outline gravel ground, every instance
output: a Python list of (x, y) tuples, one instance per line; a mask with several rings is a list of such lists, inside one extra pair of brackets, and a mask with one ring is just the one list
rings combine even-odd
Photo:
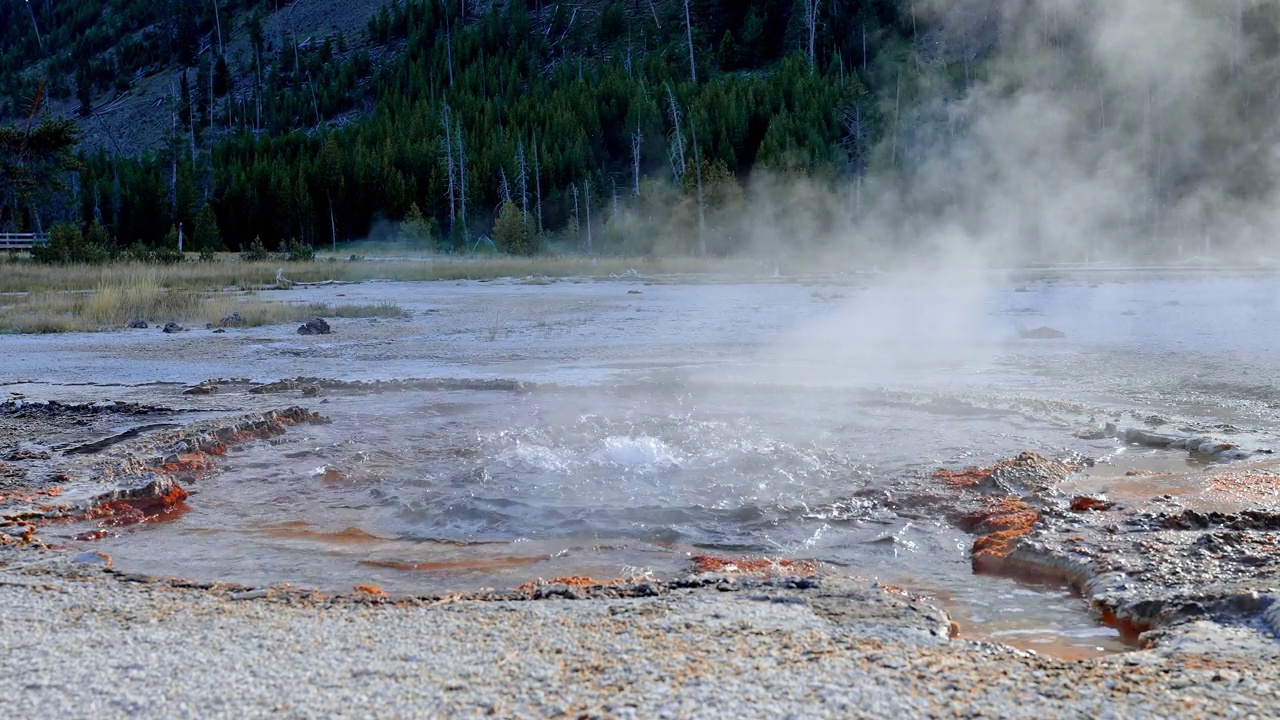
[(1098, 661), (1067, 662), (987, 644), (947, 640), (942, 613), (871, 587), (828, 581), (806, 590), (750, 581), (634, 599), (503, 602), (389, 602), (295, 595), (242, 599), (243, 593), (128, 580), (96, 566), (71, 566), (64, 556), (9, 550), (0, 557), (0, 671), (8, 687), (0, 697), (0, 715), (74, 717), (427, 717), (491, 715), (501, 717), (895, 717), (1113, 718), (1118, 717), (1275, 717), (1280, 669), (1274, 649), (1241, 655), (1145, 651)]

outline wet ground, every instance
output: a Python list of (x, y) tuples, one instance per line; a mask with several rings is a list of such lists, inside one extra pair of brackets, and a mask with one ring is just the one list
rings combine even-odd
[[(873, 578), (932, 596), (958, 620), (966, 634), (1077, 657), (1126, 647), (1065, 584), (1046, 586), (972, 574), (969, 535), (935, 509), (917, 509), (897, 500), (931, 483), (934, 468), (986, 465), (1023, 451), (1096, 461), (1070, 490), (1140, 496), (1197, 493), (1214, 458), (1076, 436), (1104, 424), (1220, 438), (1250, 453), (1276, 445), (1280, 396), (1272, 382), (1280, 366), (1271, 341), (1280, 329), (1280, 286), (1273, 275), (1127, 275), (1091, 281), (1082, 278), (906, 283), (885, 276), (736, 284), (647, 281), (366, 284), (281, 291), (287, 301), (392, 301), (414, 312), (410, 321), (334, 321), (334, 336), (300, 337), (290, 327), (162, 335), (152, 332), (0, 338), (0, 391), (62, 401), (130, 400), (185, 410), (164, 420), (176, 422), (302, 403), (333, 420), (233, 448), (214, 474), (188, 484), (190, 509), (166, 522), (120, 528), (92, 544), (124, 571), (337, 589), (369, 582), (394, 593), (516, 586), (537, 577), (671, 575), (685, 571), (693, 554), (819, 559), (831, 573)], [(275, 395), (251, 392), (257, 383), (298, 376), (363, 381), (411, 378), (500, 379), (525, 383), (523, 388), (456, 383), (385, 391), (305, 382)], [(157, 421), (125, 415), (88, 424), (79, 434), (93, 440)], [(186, 386), (217, 378), (216, 395), (181, 395)], [(1030, 338), (1047, 326), (1064, 337)]]

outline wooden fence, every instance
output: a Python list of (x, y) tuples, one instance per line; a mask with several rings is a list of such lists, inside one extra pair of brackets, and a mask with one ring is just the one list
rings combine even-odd
[(42, 245), (48, 243), (48, 237), (47, 233), (0, 233), (0, 251), (11, 250), (29, 250), (35, 245)]

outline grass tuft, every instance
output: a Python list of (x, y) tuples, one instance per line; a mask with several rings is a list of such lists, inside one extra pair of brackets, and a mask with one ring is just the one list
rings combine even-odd
[(589, 257), (581, 255), (524, 257), (506, 256), (424, 256), (413, 258), (320, 261), (314, 262), (246, 262), (229, 255), (217, 262), (188, 262), (161, 266), (130, 263), (103, 265), (44, 266), (26, 261), (7, 265), (0, 275), (0, 293), (90, 290), (144, 280), (166, 288), (195, 290), (262, 289), (276, 286), (277, 271), (294, 282), (393, 280), (397, 281), (470, 280), (521, 278), (533, 283), (549, 282), (551, 278), (578, 277), (607, 278), (634, 270), (645, 275), (730, 275), (759, 277), (773, 273), (773, 263), (747, 259)]
[(174, 322), (188, 326), (203, 327), (209, 323), (216, 325), (233, 312), (239, 313), (244, 326), (251, 327), (299, 322), (315, 317), (363, 318), (368, 317), (394, 318), (407, 317), (407, 312), (391, 303), (330, 305), (325, 303), (292, 303), (262, 299), (255, 293), (227, 292), (201, 292), (185, 289), (170, 289), (160, 285), (164, 269), (134, 267), (127, 273), (104, 281), (93, 291), (43, 291), (20, 295), (11, 295), (0, 301), (0, 332), (19, 333), (48, 333), (109, 330), (127, 327), (132, 318), (141, 318), (152, 325)]

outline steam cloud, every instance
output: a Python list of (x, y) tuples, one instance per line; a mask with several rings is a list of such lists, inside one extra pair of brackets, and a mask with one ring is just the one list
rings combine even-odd
[(1274, 249), (1277, 163), (1277, 79), (1280, 75), (1280, 5), (1264, 0), (1005, 0), (1001, 2), (927, 0), (916, 9), (930, 31), (916, 47), (926, 59), (968, 63), (987, 54), (988, 77), (958, 99), (940, 98), (898, 132), (908, 160), (909, 181), (896, 209), (935, 249), (961, 243), (981, 256), (1079, 262), (1107, 257), (1160, 261), (1210, 255), (1258, 256)]

